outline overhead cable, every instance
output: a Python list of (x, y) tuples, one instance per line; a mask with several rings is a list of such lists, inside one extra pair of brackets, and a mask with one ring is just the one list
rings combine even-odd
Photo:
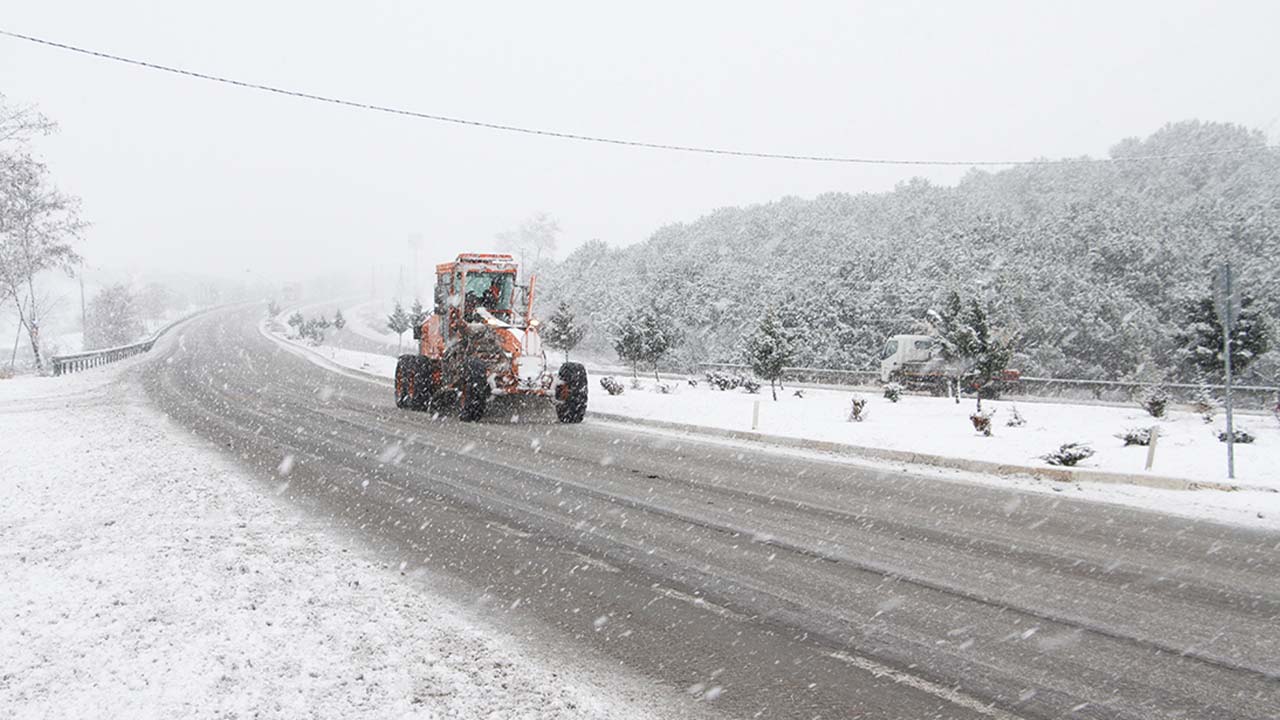
[(436, 114), (317, 94), (215, 75), (117, 55), (0, 29), (0, 35), (84, 55), (159, 71), (248, 89), (317, 102), (425, 120), (506, 132), (584, 142), (667, 151), (760, 159), (829, 163), (898, 166), (1032, 166), (1096, 163), (1129, 163), (1173, 160), (1276, 150), (1280, 145), (1257, 144), (1224, 149), (1138, 156), (1095, 158), (1086, 157), (1055, 159), (1007, 160), (956, 160), (900, 159), (831, 155), (764, 152), (702, 146), (652, 142), (528, 127)]

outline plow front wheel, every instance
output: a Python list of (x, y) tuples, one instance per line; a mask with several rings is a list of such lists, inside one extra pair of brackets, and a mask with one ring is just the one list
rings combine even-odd
[(415, 410), (426, 410), (433, 395), (438, 388), (438, 368), (435, 362), (425, 357), (416, 355), (403, 355), (398, 359), (395, 376), (395, 398), (397, 407)]
[(467, 363), (465, 371), (459, 400), (460, 406), (460, 419), (466, 422), (474, 422), (480, 420), (484, 414), (491, 389), (488, 382), (488, 370), (483, 362), (474, 360)]
[(580, 423), (585, 417), (588, 398), (588, 376), (585, 367), (578, 363), (569, 362), (561, 366), (559, 372), (560, 384), (557, 388), (557, 403), (556, 408), (559, 421), (563, 423)]

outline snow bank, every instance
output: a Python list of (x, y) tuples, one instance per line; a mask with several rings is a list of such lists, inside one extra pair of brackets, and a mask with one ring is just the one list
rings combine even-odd
[(637, 707), (660, 707), (653, 694), (608, 674), (605, 686), (566, 680), (566, 666), (555, 667), (468, 615), (468, 610), (423, 591), (422, 583), (382, 566), (357, 544), (306, 518), (241, 474), (238, 467), (146, 406), (137, 384), (121, 376), (145, 357), (69, 377), (0, 380), (0, 654), (0, 707), (7, 718), (96, 717), (570, 718), (638, 717)]
[[(674, 395), (652, 392), (653, 380), (643, 381), (644, 388), (612, 397), (601, 391), (592, 394), (590, 406), (593, 411), (736, 430), (751, 430), (753, 402), (760, 401), (758, 429), (760, 433), (1019, 465), (1048, 467), (1041, 456), (1068, 442), (1088, 442), (1097, 453), (1077, 466), (1123, 473), (1143, 473), (1148, 448), (1125, 445), (1116, 435), (1128, 429), (1157, 425), (1161, 428), (1152, 474), (1203, 481), (1226, 480), (1226, 446), (1216, 438), (1225, 425), (1221, 415), (1210, 425), (1191, 412), (1171, 411), (1162, 419), (1153, 418), (1135, 404), (1132, 408), (1038, 402), (1015, 405), (1027, 424), (1020, 427), (1008, 427), (1015, 402), (983, 401), (983, 410), (995, 409), (992, 438), (976, 433), (969, 419), (976, 405), (970, 398), (957, 405), (952, 399), (903, 395), (897, 404), (871, 392), (859, 394), (867, 400), (865, 422), (848, 422), (850, 400), (856, 392), (804, 388), (802, 398), (794, 396), (792, 390), (780, 391), (777, 403), (772, 400), (767, 386), (757, 395), (682, 384)], [(1243, 484), (1280, 488), (1280, 425), (1270, 416), (1238, 415), (1235, 421), (1258, 437), (1252, 445), (1236, 445), (1236, 480)]]

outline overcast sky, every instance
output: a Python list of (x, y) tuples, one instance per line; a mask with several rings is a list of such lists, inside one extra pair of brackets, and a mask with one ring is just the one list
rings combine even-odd
[[(42, 0), (6, 3), (0, 28), (204, 72), (437, 114), (620, 138), (776, 152), (956, 160), (1103, 155), (1114, 142), (1183, 119), (1233, 121), (1280, 135), (1280, 63), (1274, 49), (1280, 2), (1012, 3), (709, 3), (464, 3), (223, 0), (217, 3)], [(397, 264), (407, 257), (407, 237), (420, 232), (432, 263), (462, 248), (490, 248), (493, 235), (541, 209), (561, 219), (562, 252), (592, 237), (623, 245), (641, 240), (665, 223), (693, 219), (718, 207), (833, 191), (880, 191), (916, 174), (951, 183), (963, 172), (737, 159), (594, 145), (453, 126), (322, 105), (143, 70), (0, 37), (0, 89), (14, 102), (33, 103), (61, 125), (61, 134), (38, 143), (62, 188), (83, 197), (83, 213), (93, 224), (82, 249), (90, 264), (148, 271), (181, 267), (229, 273), (294, 273)]]

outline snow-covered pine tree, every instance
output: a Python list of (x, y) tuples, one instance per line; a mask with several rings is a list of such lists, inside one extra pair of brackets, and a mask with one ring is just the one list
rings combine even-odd
[(620, 358), (631, 363), (633, 368), (633, 377), (638, 376), (638, 363), (643, 362), (652, 363), (656, 380), (660, 380), (657, 369), (658, 363), (672, 350), (678, 346), (683, 338), (681, 331), (654, 305), (632, 310), (619, 325), (614, 336), (614, 348)]
[(569, 352), (576, 347), (586, 334), (586, 328), (577, 325), (575, 317), (565, 301), (560, 301), (550, 319), (544, 337), (547, 344), (554, 349), (563, 351), (566, 363), (569, 358)]
[(784, 372), (784, 368), (792, 364), (794, 356), (794, 347), (780, 319), (776, 306), (770, 306), (761, 317), (758, 327), (746, 340), (744, 347), (744, 354), (754, 373), (759, 377), (770, 382), (773, 400), (777, 401), (777, 385)]
[(944, 359), (948, 362), (952, 383), (958, 404), (960, 379), (972, 382), (976, 389), (977, 409), (980, 413), (982, 396), (990, 391), (1012, 358), (1012, 341), (999, 337), (990, 325), (987, 313), (975, 297), (965, 303), (955, 291), (949, 294), (941, 308), (929, 311), (929, 319), (935, 333), (939, 339)]
[(618, 325), (614, 334), (614, 349), (620, 359), (630, 364), (633, 370), (633, 379), (638, 379), (638, 364), (644, 355), (644, 337), (637, 312), (633, 311), (626, 316)]
[(411, 307), (409, 314), (409, 328), (420, 327), (425, 322), (427, 315), (422, 304), (419, 299), (415, 298)]
[(345, 318), (340, 309), (336, 309), (332, 323), (335, 328), (339, 330), (343, 329), (346, 323)]
[(658, 371), (658, 364), (667, 354), (679, 346), (683, 339), (683, 334), (667, 314), (660, 311), (655, 304), (641, 311), (640, 326), (643, 342), (641, 359), (652, 364), (656, 381), (660, 382)]
[[(1223, 351), (1223, 330), (1216, 311), (1212, 297), (1202, 297), (1184, 305), (1184, 325), (1175, 337), (1181, 362), (1188, 375), (1194, 377), (1201, 375), (1220, 379), (1225, 373), (1225, 361)], [(1232, 330), (1230, 341), (1233, 373), (1243, 373), (1252, 361), (1269, 350), (1269, 339), (1260, 310), (1251, 296), (1243, 296), (1238, 320)]]
[(410, 317), (405, 311), (399, 300), (395, 300), (393, 312), (387, 317), (387, 327), (397, 335), (398, 343), (398, 348), (404, 332), (412, 327)]
[(105, 288), (95, 295), (89, 304), (84, 337), (84, 347), (89, 350), (123, 345), (133, 342), (139, 338), (143, 331), (143, 325), (138, 315), (136, 299), (128, 287), (122, 284), (114, 284)]

